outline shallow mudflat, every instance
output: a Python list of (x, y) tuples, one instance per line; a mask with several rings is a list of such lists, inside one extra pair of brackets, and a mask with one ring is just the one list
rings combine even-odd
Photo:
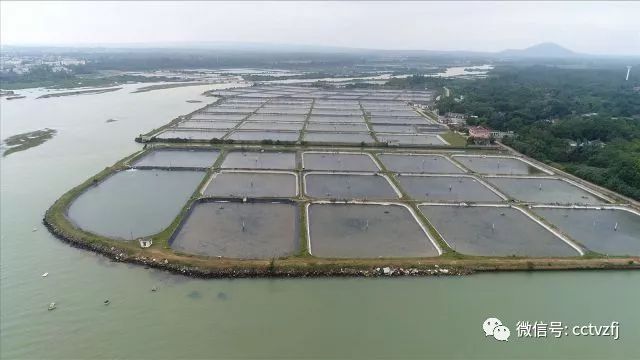
[(558, 237), (534, 221), (517, 209), (504, 207), (468, 207), (433, 205), (423, 205), (419, 208), (448, 244), (456, 251), (466, 255), (495, 256), (559, 257), (570, 256), (579, 256), (579, 253)]
[(281, 257), (293, 254), (300, 249), (298, 217), (298, 207), (292, 204), (280, 203), (241, 203), (219, 202), (197, 203), (171, 243), (171, 247), (175, 250), (191, 254), (249, 259), (265, 259)]
[(558, 203), (563, 204), (600, 204), (606, 201), (568, 182), (559, 179), (547, 178), (511, 178), (491, 177), (486, 180), (493, 184), (500, 190), (513, 198), (521, 201), (552, 204)]
[(294, 174), (284, 173), (244, 172), (223, 172), (216, 173), (204, 192), (204, 196), (221, 197), (237, 197), (241, 198), (248, 197), (295, 197), (297, 194), (297, 178)]
[(310, 173), (305, 175), (304, 181), (306, 194), (312, 197), (326, 199), (379, 199), (396, 199), (399, 197), (385, 177), (377, 175), (327, 174)]
[(609, 209), (572, 209), (550, 208), (534, 208), (533, 211), (547, 220), (561, 231), (591, 250), (608, 255), (621, 255), (640, 256), (640, 216), (628, 211)]
[(507, 157), (493, 157), (471, 156), (459, 156), (453, 155), (453, 158), (467, 168), (475, 172), (483, 174), (504, 175), (527, 175), (542, 174), (543, 171), (521, 160)]
[(234, 151), (227, 154), (222, 164), (222, 168), (234, 168), (257, 169), (284, 169), (288, 170), (296, 168), (296, 154), (292, 152), (250, 152)]
[(416, 200), (429, 201), (458, 202), (499, 202), (504, 200), (475, 178), (464, 176), (422, 176), (402, 175), (397, 177), (400, 185), (410, 197)]
[(351, 204), (310, 204), (309, 209), (309, 229), (311, 252), (314, 256), (334, 258), (362, 258), (439, 256), (438, 252), (408, 209), (399, 205)]
[(108, 237), (129, 240), (139, 237), (152, 235), (165, 229), (176, 217), (205, 175), (204, 171), (134, 170), (129, 170), (116, 173), (97, 185), (90, 188), (76, 199), (71, 205), (68, 211), (68, 217), (79, 227), (87, 231)]
[(310, 152), (305, 152), (302, 155), (304, 169), (311, 170), (342, 171), (367, 171), (375, 172), (380, 171), (378, 167), (369, 155), (365, 154), (351, 153), (332, 153)]
[(220, 153), (218, 150), (199, 150), (177, 149), (158, 149), (149, 152), (133, 164), (135, 166), (158, 167), (176, 167), (199, 168), (209, 168), (214, 164)]
[(385, 167), (390, 171), (401, 173), (428, 173), (455, 174), (461, 173), (465, 172), (444, 156), (435, 155), (391, 154), (380, 154), (378, 157)]
[(46, 128), (45, 129), (28, 132), (11, 136), (2, 141), (2, 146), (4, 149), (2, 156), (6, 156), (12, 153), (23, 151), (40, 145), (54, 137), (58, 130)]

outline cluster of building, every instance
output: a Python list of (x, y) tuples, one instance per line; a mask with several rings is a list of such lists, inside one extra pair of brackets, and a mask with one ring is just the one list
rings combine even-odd
[(489, 144), (492, 140), (501, 139), (505, 137), (514, 136), (514, 131), (501, 131), (495, 130), (482, 126), (468, 126), (466, 120), (478, 118), (476, 116), (459, 113), (448, 112), (443, 116), (439, 117), (440, 122), (449, 126), (450, 130), (468, 132), (469, 137), (475, 144), (484, 145)]
[(3, 54), (0, 58), (0, 72), (5, 73), (25, 74), (30, 72), (32, 68), (45, 65), (50, 67), (52, 71), (57, 72), (66, 71), (64, 72), (69, 72), (70, 70), (69, 66), (76, 65), (84, 65), (87, 60), (76, 58), (59, 56), (55, 55), (36, 56), (14, 55), (7, 55)]

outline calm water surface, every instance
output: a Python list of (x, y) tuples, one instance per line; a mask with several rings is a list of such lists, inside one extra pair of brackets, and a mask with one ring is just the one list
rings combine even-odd
[[(24, 92), (30, 98), (1, 103), (1, 137), (47, 127), (59, 129), (58, 135), (45, 144), (1, 159), (0, 326), (0, 358), (261, 358), (501, 358), (640, 358), (640, 310), (640, 272), (582, 272), (491, 274), (446, 278), (277, 280), (197, 280), (113, 262), (92, 253), (71, 248), (52, 237), (40, 223), (45, 210), (64, 192), (141, 147), (132, 137), (204, 105), (185, 103), (189, 99), (209, 100), (198, 95), (208, 87), (187, 87), (132, 94), (128, 93), (138, 85), (126, 85), (127, 89), (105, 94), (33, 100), (38, 91)], [(561, 321), (569, 324), (621, 322), (621, 341), (601, 338), (517, 339), (515, 325), (518, 320)], [(512, 336), (507, 344), (485, 337), (480, 325), (489, 315), (496, 316), (511, 328)], [(55, 311), (47, 311), (48, 304), (54, 300), (59, 306)], [(104, 123), (109, 118), (120, 120), (113, 123)], [(108, 297), (112, 305), (101, 304)], [(160, 287), (156, 293), (149, 290), (154, 286)]]

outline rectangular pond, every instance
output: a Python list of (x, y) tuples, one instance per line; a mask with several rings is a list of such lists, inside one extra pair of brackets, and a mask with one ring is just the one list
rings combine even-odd
[(526, 175), (545, 174), (542, 170), (523, 161), (515, 158), (503, 157), (464, 156), (452, 155), (453, 159), (457, 161), (472, 171), (483, 174), (508, 175)]
[(312, 116), (325, 116), (323, 115), (333, 116), (337, 115), (338, 116), (361, 116), (363, 112), (359, 110), (361, 109), (348, 110), (350, 109), (339, 110), (335, 109), (319, 108), (315, 108), (315, 106), (312, 112)]
[(392, 133), (416, 133), (416, 128), (412, 125), (403, 125), (405, 124), (397, 125), (391, 125), (379, 124), (373, 123), (372, 127), (375, 132)]
[(305, 189), (306, 194), (312, 197), (326, 199), (348, 200), (353, 199), (367, 199), (371, 200), (388, 199), (397, 199), (399, 196), (386, 178), (380, 175), (370, 174), (335, 174), (309, 173), (304, 176)]
[(196, 204), (187, 218), (176, 233), (171, 243), (173, 249), (185, 253), (215, 257), (221, 257), (251, 259), (266, 259), (282, 257), (294, 254), (300, 249), (299, 224), (299, 210), (297, 205), (285, 203), (251, 203), (229, 202), (202, 202)]
[(456, 251), (466, 255), (492, 256), (552, 257), (580, 256), (578, 252), (558, 237), (517, 209), (505, 207), (468, 207), (433, 205), (422, 205), (418, 207), (447, 243)]
[(236, 130), (229, 135), (228, 139), (243, 141), (259, 141), (263, 140), (280, 141), (297, 141), (299, 137), (299, 132), (287, 131), (251, 131), (247, 130), (243, 131), (239, 130)]
[(295, 131), (299, 131), (302, 129), (304, 122), (275, 122), (253, 121), (246, 121), (238, 128), (244, 130), (276, 130)]
[(265, 169), (281, 169), (288, 170), (296, 168), (296, 154), (293, 152), (261, 152), (257, 151), (253, 152), (249, 151), (232, 151), (227, 154), (221, 166), (223, 168)]
[(218, 150), (200, 150), (178, 149), (155, 149), (148, 152), (142, 157), (134, 162), (132, 166), (159, 167), (175, 167), (198, 168), (209, 168), (214, 164), (220, 153)]
[(314, 204), (309, 205), (308, 214), (310, 250), (313, 256), (332, 258), (366, 258), (389, 257), (438, 257), (439, 253), (412, 214), (408, 209), (400, 205), (354, 204)]
[(487, 177), (487, 181), (496, 186), (500, 191), (513, 198), (521, 201), (528, 202), (552, 204), (599, 204), (607, 202), (602, 199), (570, 183), (560, 179), (548, 178), (529, 178), (507, 177)]
[(228, 131), (215, 131), (193, 130), (169, 130), (171, 129), (163, 131), (154, 137), (161, 139), (176, 139), (199, 140), (205, 140), (220, 139), (226, 135)]
[(202, 195), (214, 197), (229, 197), (246, 198), (263, 197), (282, 197), (287, 198), (297, 196), (297, 192), (298, 184), (296, 175), (292, 173), (245, 172), (233, 172), (223, 171), (212, 175), (213, 177), (204, 191)]
[(379, 168), (368, 154), (348, 153), (335, 153), (313, 152), (304, 152), (302, 155), (303, 165), (303, 169), (310, 170), (343, 171), (358, 171), (375, 172), (379, 171)]
[(276, 122), (280, 121), (281, 122), (304, 122), (306, 118), (306, 115), (296, 115), (274, 114), (254, 114), (247, 119), (253, 121), (259, 121)]
[(385, 124), (389, 125), (398, 124), (414, 124), (422, 125), (430, 123), (425, 118), (414, 116), (416, 117), (401, 117), (379, 116), (371, 116), (370, 119), (371, 122), (377, 124)]
[(364, 123), (364, 118), (361, 116), (338, 116), (316, 115), (312, 114), (309, 118), (309, 122), (314, 123)]
[(407, 175), (400, 175), (396, 177), (405, 193), (415, 200), (425, 201), (446, 202), (501, 202), (503, 199), (475, 178), (466, 176), (429, 176)]
[(258, 114), (290, 114), (305, 115), (308, 113), (308, 109), (284, 108), (262, 108), (257, 111)]
[(219, 129), (226, 130), (235, 127), (240, 121), (185, 121), (177, 124), (176, 127), (178, 129), (182, 128)]
[(561, 231), (591, 250), (602, 254), (622, 256), (640, 256), (640, 216), (630, 211), (617, 209), (583, 209), (575, 208), (571, 209), (559, 208), (536, 208), (531, 210), (545, 219)]
[(325, 143), (333, 143), (340, 144), (338, 143), (349, 144), (358, 144), (362, 142), (369, 143), (375, 142), (369, 133), (345, 133), (323, 132), (305, 132), (303, 140), (308, 142)]
[(464, 173), (464, 171), (457, 166), (445, 156), (424, 154), (379, 154), (378, 157), (385, 167), (390, 171), (401, 173), (428, 173), (455, 174)]
[(349, 123), (341, 123), (337, 124), (327, 123), (309, 123), (306, 128), (306, 130), (313, 131), (319, 131), (342, 132), (368, 132), (369, 130), (365, 122), (351, 124)]
[(194, 192), (205, 175), (205, 171), (133, 170), (127, 170), (118, 172), (88, 189), (73, 201), (68, 211), (68, 217), (77, 226), (87, 231), (112, 238), (127, 240), (131, 240), (139, 237), (152, 235), (161, 232), (171, 223)]
[(395, 143), (403, 145), (447, 145), (447, 143), (437, 136), (432, 134), (410, 135), (386, 134), (377, 133), (376, 136), (380, 142), (387, 142), (391, 144)]
[(202, 113), (193, 114), (190, 118), (192, 120), (198, 120), (219, 121), (239, 121), (245, 118), (249, 114), (220, 114)]

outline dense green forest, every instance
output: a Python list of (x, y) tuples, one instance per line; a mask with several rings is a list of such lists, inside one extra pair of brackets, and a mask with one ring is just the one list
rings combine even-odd
[(446, 86), (452, 90), (452, 95), (438, 102), (438, 111), (443, 112), (451, 111), (479, 116), (469, 122), (473, 124), (482, 124), (495, 129), (516, 131), (517, 136), (503, 139), (504, 143), (525, 154), (545, 162), (553, 164), (573, 174), (631, 197), (640, 200), (640, 76), (633, 74), (629, 80), (625, 80), (626, 66), (606, 67), (564, 68), (549, 66), (501, 66), (491, 72), (489, 78), (477, 80), (447, 80), (416, 77), (407, 81), (406, 87), (424, 86)]

